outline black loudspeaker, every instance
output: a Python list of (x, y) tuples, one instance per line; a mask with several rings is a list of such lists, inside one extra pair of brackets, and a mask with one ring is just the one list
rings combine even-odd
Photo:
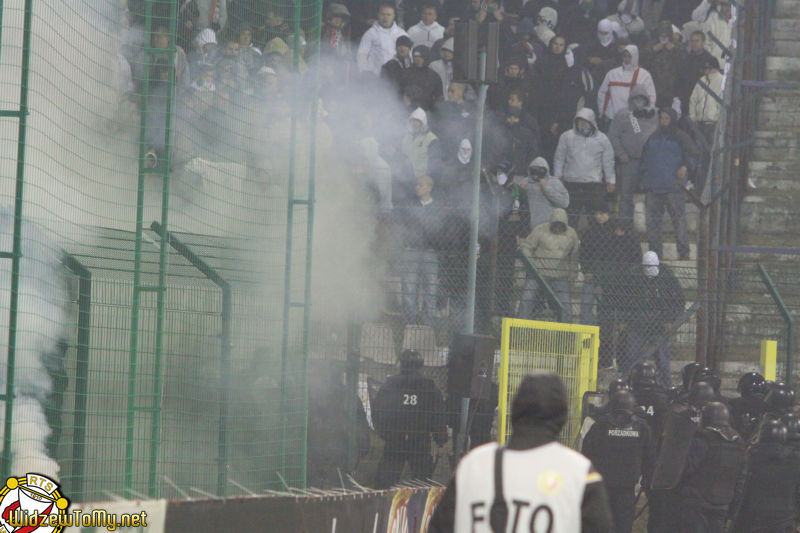
[(474, 20), (456, 22), (454, 40), (453, 75), (453, 81), (458, 82), (470, 82), (477, 81), (478, 77), (478, 56), (479, 34), (479, 24)]
[(493, 337), (480, 335), (455, 334), (451, 348), (448, 363), (448, 396), (453, 397), (481, 399), (486, 400), (490, 399), (496, 341)]
[(485, 83), (494, 83), (498, 81), (499, 45), (499, 36), (500, 24), (497, 22), (490, 22), (481, 26), (481, 34), (480, 39), (481, 43), (486, 49), (486, 58)]

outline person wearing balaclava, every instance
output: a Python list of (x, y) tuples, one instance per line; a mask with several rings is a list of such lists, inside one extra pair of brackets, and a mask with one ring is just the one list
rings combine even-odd
[(627, 39), (635, 43), (641, 43), (646, 42), (647, 36), (644, 22), (638, 14), (640, 6), (639, 0), (622, 0), (617, 8), (617, 13), (607, 17), (610, 21), (615, 22), (619, 25), (620, 31), (617, 38), (623, 39)]
[[(524, 377), (515, 392), (511, 408), (511, 421), (513, 428), (506, 448), (491, 442), (473, 450), (461, 460), (432, 517), (428, 531), (432, 533), (459, 533), (467, 531), (507, 531), (515, 523), (527, 525), (531, 523), (547, 525), (560, 524), (557, 531), (574, 532), (609, 533), (613, 531), (611, 514), (602, 478), (594, 469), (590, 460), (557, 442), (558, 436), (570, 416), (567, 393), (561, 378), (554, 374), (532, 374)], [(496, 485), (503, 487), (503, 504), (495, 505)], [(495, 481), (498, 462), (500, 480)], [(503, 523), (496, 523), (497, 517), (504, 517)], [(490, 520), (497, 527), (489, 528)], [(559, 487), (553, 491), (550, 485)]]
[(698, 164), (699, 151), (689, 136), (677, 127), (677, 115), (672, 108), (662, 108), (659, 112), (659, 127), (646, 142), (642, 150), (640, 177), (642, 187), (646, 193), (646, 225), (650, 250), (662, 255), (662, 225), (665, 208), (669, 214), (674, 227), (678, 255), (680, 260), (688, 260), (690, 251), (687, 228), (684, 190), (689, 186), (689, 176), (693, 176)]
[(570, 202), (569, 192), (559, 178), (550, 175), (550, 168), (545, 158), (537, 156), (528, 166), (526, 189), (526, 194), (530, 211), (530, 227), (533, 228), (549, 221), (555, 208), (567, 209)]
[(580, 221), (577, 217), (590, 215), (595, 201), (603, 198), (606, 193), (614, 193), (616, 184), (616, 177), (614, 165), (614, 150), (607, 136), (598, 130), (593, 110), (583, 107), (576, 114), (572, 128), (560, 135), (554, 158), (553, 175), (563, 181), (570, 195), (570, 204), (569, 208), (572, 224), (577, 226)]
[(606, 75), (598, 91), (598, 108), (600, 117), (610, 122), (619, 111), (627, 109), (628, 105), (628, 100), (634, 87), (638, 85), (642, 86), (646, 92), (650, 102), (655, 103), (657, 96), (652, 77), (648, 71), (639, 66), (639, 51), (637, 45), (626, 45), (622, 54), (623, 61), (622, 65), (609, 71)]
[(672, 24), (668, 21), (661, 21), (652, 41), (644, 47), (639, 61), (652, 75), (657, 96), (655, 106), (659, 108), (672, 105), (676, 92), (676, 81), (679, 69), (682, 67), (681, 62), (682, 51), (679, 43), (675, 42)]
[(586, 49), (587, 65), (590, 70), (595, 81), (601, 83), (608, 71), (620, 63), (616, 43), (618, 35), (621, 30), (618, 24), (607, 19), (603, 19), (598, 22), (596, 34), (592, 41), (586, 44)]
[(620, 183), (619, 192), (620, 201), (619, 206), (619, 214), (621, 218), (632, 220), (634, 212), (634, 195), (639, 188), (641, 156), (644, 145), (648, 139), (656, 130), (658, 126), (658, 118), (645, 89), (637, 85), (631, 92), (628, 103), (628, 108), (617, 113), (611, 123), (608, 134), (618, 163), (618, 175)]
[(430, 69), (428, 65), (430, 53), (429, 47), (422, 45), (417, 45), (412, 51), (412, 64), (410, 68), (403, 71), (401, 75), (400, 81), (403, 91), (407, 91), (410, 87), (418, 87), (420, 91), (418, 104), (425, 110), (429, 112), (433, 110), (435, 103), (443, 99), (443, 94), (442, 81), (437, 73)]
[[(571, 322), (570, 283), (577, 276), (580, 242), (576, 230), (569, 226), (566, 211), (560, 207), (552, 210), (550, 221), (536, 226), (527, 237), (520, 242), (520, 251), (529, 261), (547, 283), (564, 309), (565, 316), (560, 317), (562, 322)], [(531, 319), (538, 300), (542, 297), (544, 290), (533, 276), (528, 274), (521, 261), (518, 261), (516, 272), (516, 285), (522, 288), (518, 310), (516, 317), (524, 319)]]
[(655, 346), (655, 359), (658, 383), (668, 388), (672, 384), (670, 367), (669, 338), (664, 335), (684, 310), (685, 300), (681, 286), (670, 268), (660, 262), (659, 257), (654, 251), (644, 253), (640, 272), (633, 274), (629, 284), (629, 290), (624, 309), (623, 319), (627, 335), (625, 355), (618, 360), (618, 369), (621, 375), (628, 375), (631, 369), (640, 362), (647, 347)]
[(537, 19), (537, 23), (534, 28), (534, 32), (536, 39), (534, 46), (538, 55), (542, 53), (548, 46), (551, 40), (555, 35), (555, 30), (558, 23), (558, 12), (554, 9), (550, 7), (545, 7), (540, 10)]

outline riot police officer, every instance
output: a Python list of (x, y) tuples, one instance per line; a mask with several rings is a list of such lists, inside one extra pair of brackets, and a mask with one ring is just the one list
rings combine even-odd
[(737, 489), (741, 491), (745, 477), (746, 453), (745, 443), (730, 425), (728, 408), (720, 402), (710, 402), (702, 408), (701, 422), (703, 427), (693, 437), (679, 491), (682, 504), (680, 515), (680, 533), (722, 533), (728, 516), (729, 507), (734, 500)]
[(643, 417), (650, 427), (654, 442), (660, 439), (663, 427), (663, 420), (668, 407), (668, 400), (666, 391), (657, 383), (655, 367), (649, 363), (643, 362), (634, 366), (629, 377), (629, 382), (641, 411)]
[(638, 407), (632, 391), (621, 389), (611, 395), (607, 413), (600, 417), (591, 428), (584, 439), (582, 452), (594, 465), (605, 481), (617, 533), (630, 533), (633, 525), (636, 500), (635, 495), (635, 487), (640, 477), (644, 478), (642, 485), (647, 485), (651, 473), (653, 457), (653, 443), (649, 427), (645, 421), (634, 414)]
[(443, 396), (432, 381), (421, 374), (424, 360), (416, 350), (405, 350), (400, 357), (400, 374), (389, 377), (376, 396), (373, 408), (373, 418), (376, 431), (385, 442), (383, 453), (378, 465), (376, 488), (387, 488), (399, 481), (404, 465), (408, 461), (410, 471), (407, 477), (411, 479), (425, 479), (431, 475), (433, 467), (431, 452), (431, 436), (441, 448), (447, 440)]
[(700, 410), (715, 398), (715, 392), (712, 386), (705, 382), (691, 384), (686, 404), (677, 402), (672, 405), (664, 420), (664, 428), (656, 461), (648, 498), (650, 509), (648, 524), (648, 533), (675, 533), (679, 528), (678, 519), (680, 515), (681, 501), (676, 490), (683, 475), (693, 437), (700, 426)]
[(779, 420), (769, 420), (761, 426), (757, 441), (750, 449), (748, 455), (748, 473), (742, 504), (735, 522), (734, 530), (738, 533), (793, 533), (795, 529), (795, 497), (800, 486), (800, 464), (785, 445), (787, 438), (787, 427)]
[(740, 434), (745, 441), (750, 441), (757, 426), (757, 422), (763, 413), (764, 409), (763, 399), (765, 390), (765, 377), (756, 372), (750, 372), (741, 376), (736, 387), (741, 397), (729, 400), (729, 407), (731, 415), (731, 424)]

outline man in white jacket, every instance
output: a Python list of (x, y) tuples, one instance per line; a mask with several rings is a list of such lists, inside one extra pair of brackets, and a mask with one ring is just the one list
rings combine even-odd
[(435, 42), (444, 37), (444, 27), (437, 22), (437, 10), (435, 6), (431, 5), (426, 5), (422, 8), (421, 15), (421, 21), (408, 29), (408, 34), (415, 46), (422, 45), (432, 48)]
[(596, 200), (604, 198), (606, 192), (614, 192), (616, 180), (614, 165), (614, 152), (612, 144), (606, 135), (598, 130), (593, 110), (583, 107), (576, 114), (573, 128), (561, 134), (554, 157), (553, 175), (562, 180), (569, 194), (569, 212), (571, 216), (570, 226), (577, 227), (576, 217), (581, 214), (590, 215)]
[(362, 37), (357, 53), (357, 65), (360, 73), (368, 72), (378, 76), (382, 66), (395, 55), (396, 40), (401, 36), (407, 36), (406, 32), (395, 23), (395, 7), (390, 4), (381, 4), (378, 10), (378, 19), (368, 31)]
[(606, 75), (598, 91), (598, 106), (601, 121), (610, 121), (619, 112), (627, 109), (629, 97), (634, 86), (641, 85), (645, 90), (650, 102), (656, 102), (656, 91), (651, 74), (639, 65), (639, 53), (637, 45), (626, 45), (622, 55), (623, 61), (622, 65), (609, 71)]

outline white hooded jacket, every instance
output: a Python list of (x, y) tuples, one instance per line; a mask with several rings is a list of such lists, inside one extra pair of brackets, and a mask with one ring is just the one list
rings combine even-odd
[(581, 118), (589, 122), (594, 128), (592, 135), (586, 137), (579, 133), (575, 127), (565, 132), (560, 136), (554, 157), (553, 175), (568, 183), (598, 183), (615, 184), (614, 153), (613, 147), (608, 137), (597, 129), (594, 112), (588, 108), (582, 108), (577, 113), (575, 119)]
[(645, 89), (650, 102), (656, 102), (656, 91), (651, 74), (639, 65), (639, 53), (637, 45), (628, 45), (623, 49), (630, 53), (632, 59), (630, 64), (614, 68), (607, 73), (598, 91), (598, 107), (601, 117), (611, 119), (620, 111), (627, 109), (630, 94), (634, 86), (639, 85)]
[(372, 72), (377, 76), (380, 74), (381, 66), (393, 58), (396, 52), (396, 40), (401, 36), (407, 35), (406, 32), (395, 23), (389, 28), (384, 28), (376, 21), (371, 28), (363, 35), (357, 53), (357, 64), (359, 72)]
[(443, 37), (445, 29), (442, 25), (435, 21), (429, 26), (423, 25), (425, 24), (421, 21), (408, 29), (408, 35), (415, 46), (422, 45), (432, 48), (434, 43)]

